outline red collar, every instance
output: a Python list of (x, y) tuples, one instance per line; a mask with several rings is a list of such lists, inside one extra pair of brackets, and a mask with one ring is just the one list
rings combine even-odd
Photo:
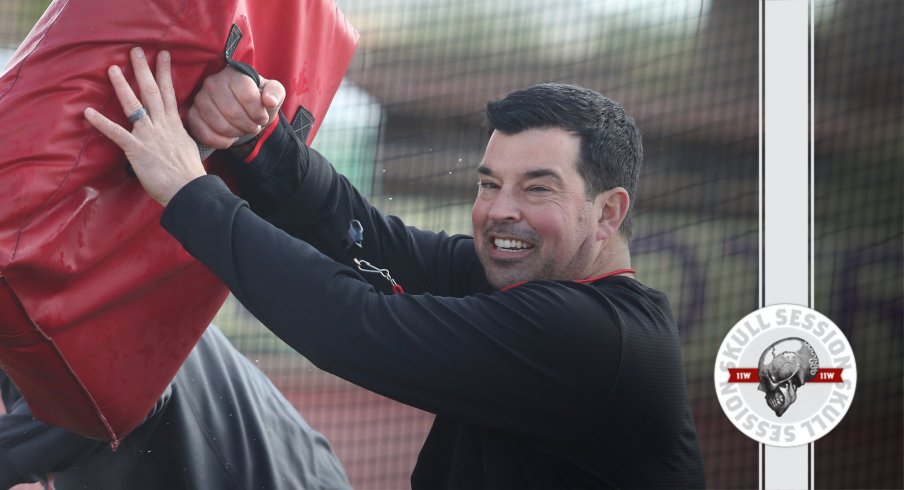
[[(621, 274), (630, 273), (632, 274), (636, 272), (634, 269), (628, 268), (623, 269), (618, 269), (601, 275), (583, 279), (576, 280), (572, 282), (576, 282), (586, 284), (591, 283), (605, 278)], [(529, 282), (530, 281), (523, 281), (505, 287), (500, 290), (504, 292)]]

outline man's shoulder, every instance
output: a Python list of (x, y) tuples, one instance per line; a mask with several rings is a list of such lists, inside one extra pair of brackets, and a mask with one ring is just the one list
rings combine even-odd
[(602, 294), (624, 306), (638, 306), (642, 305), (647, 308), (653, 308), (661, 310), (671, 310), (667, 295), (663, 292), (647, 285), (631, 277), (617, 276), (592, 283), (591, 286)]
[(612, 307), (618, 308), (642, 306), (646, 308), (663, 309), (670, 309), (667, 297), (663, 292), (647, 286), (632, 278), (618, 276), (590, 282), (584, 281), (564, 281), (540, 280), (521, 283), (505, 288), (502, 292), (522, 294), (545, 301), (552, 302), (552, 306), (558, 305), (564, 308), (570, 302), (599, 303)]

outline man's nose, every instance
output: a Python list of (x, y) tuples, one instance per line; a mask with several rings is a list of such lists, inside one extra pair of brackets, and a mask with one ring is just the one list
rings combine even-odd
[(519, 204), (516, 198), (512, 195), (510, 191), (503, 189), (497, 194), (490, 207), (488, 216), (490, 220), (498, 222), (507, 221), (517, 221), (521, 219), (521, 212)]

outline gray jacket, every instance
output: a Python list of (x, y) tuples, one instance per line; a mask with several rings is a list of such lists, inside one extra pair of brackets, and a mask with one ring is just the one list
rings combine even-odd
[(216, 327), (211, 326), (206, 331), (146, 420), (113, 452), (107, 442), (89, 439), (33, 419), (27, 404), (7, 377), (0, 371), (0, 391), (9, 413), (0, 417), (0, 489), (20, 483), (41, 481), (49, 474), (53, 474), (53, 487), (58, 490), (81, 488), (100, 489), (329, 489), (350, 487), (345, 471), (324, 437), (312, 429), (262, 372), (236, 350)]

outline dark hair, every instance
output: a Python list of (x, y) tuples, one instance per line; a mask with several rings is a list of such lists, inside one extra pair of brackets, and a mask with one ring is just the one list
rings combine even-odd
[[(632, 118), (626, 114), (622, 106), (595, 91), (574, 85), (545, 83), (514, 91), (502, 99), (488, 103), (486, 112), (489, 132), (498, 131), (505, 134), (515, 134), (528, 129), (557, 127), (581, 137), (581, 153), (577, 168), (585, 183), (586, 195), (591, 199), (603, 191), (621, 186), (628, 192), (632, 209), (637, 180), (643, 160), (641, 135)], [(619, 230), (626, 240), (630, 240), (632, 228), (630, 208)]]

